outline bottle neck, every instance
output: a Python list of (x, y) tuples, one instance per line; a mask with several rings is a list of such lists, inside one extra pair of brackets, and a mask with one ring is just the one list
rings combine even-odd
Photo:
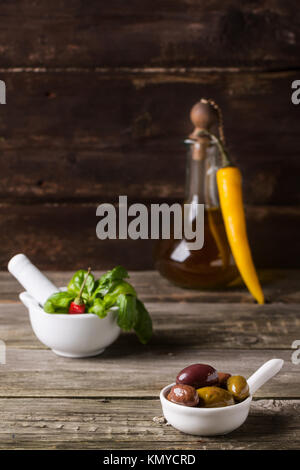
[(219, 207), (219, 204), (216, 177), (216, 173), (220, 166), (220, 158), (219, 151), (216, 145), (206, 138), (202, 138), (196, 140), (188, 139), (185, 143), (189, 145), (188, 152), (187, 172), (186, 181), (186, 189), (185, 202), (193, 204), (205, 204), (205, 208)]

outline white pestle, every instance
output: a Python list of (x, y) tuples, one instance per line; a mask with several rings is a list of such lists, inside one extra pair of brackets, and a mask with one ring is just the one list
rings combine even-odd
[(31, 296), (42, 306), (43, 306), (47, 299), (54, 293), (60, 291), (37, 267), (33, 265), (26, 255), (22, 254), (17, 254), (9, 261), (8, 266), (9, 271), (18, 281)]

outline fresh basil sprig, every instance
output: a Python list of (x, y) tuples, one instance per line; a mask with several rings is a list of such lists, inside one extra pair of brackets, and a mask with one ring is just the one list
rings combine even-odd
[[(117, 322), (120, 328), (125, 331), (134, 330), (140, 341), (144, 344), (148, 342), (152, 335), (152, 322), (149, 313), (144, 305), (138, 298), (135, 290), (132, 285), (124, 280), (128, 277), (128, 272), (121, 266), (117, 266), (103, 275), (97, 281), (91, 273), (88, 275), (86, 283), (82, 293), (82, 297), (86, 307), (86, 312), (96, 314), (100, 318), (104, 318), (112, 306), (117, 306)], [(67, 291), (55, 293), (48, 299), (44, 305), (45, 312), (50, 313), (68, 313), (70, 304), (78, 295), (83, 282), (87, 274), (86, 270), (79, 270), (73, 276), (68, 285)]]
[[(87, 274), (87, 270), (78, 270), (73, 276), (68, 285), (67, 292), (75, 295), (75, 297), (79, 294), (81, 287), (84, 281)], [(94, 276), (90, 273), (89, 273), (82, 292), (82, 298), (87, 301), (89, 301), (95, 285), (95, 281)]]

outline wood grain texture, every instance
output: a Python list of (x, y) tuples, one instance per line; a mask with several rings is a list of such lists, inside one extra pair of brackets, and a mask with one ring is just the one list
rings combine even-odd
[[(195, 362), (208, 363), (221, 371), (226, 371), (248, 377), (261, 365), (271, 358), (278, 357), (285, 360), (284, 370), (256, 393), (256, 397), (271, 398), (299, 398), (299, 388), (300, 384), (299, 367), (291, 363), (291, 350), (280, 349), (256, 350), (246, 349), (205, 349), (178, 345), (174, 339), (172, 344), (164, 345), (160, 338), (156, 337), (146, 346), (138, 345), (135, 336), (129, 334), (122, 346), (116, 342), (101, 355), (90, 359), (68, 359), (56, 356), (52, 351), (8, 348), (7, 353), (6, 365), (1, 367), (0, 397), (148, 397), (156, 398), (161, 388), (166, 385), (173, 382), (180, 370), (189, 364)], [(213, 343), (213, 334), (211, 339)]]
[[(23, 205), (11, 203), (12, 204), (0, 204), (0, 231), (1, 235), (0, 256), (0, 269), (6, 269), (9, 259), (18, 252), (25, 252), (40, 269), (53, 269), (76, 270), (90, 265), (94, 269), (111, 269), (116, 265), (122, 264), (128, 269), (137, 270), (150, 269), (154, 267), (154, 254), (155, 240), (99, 240), (96, 235), (96, 226), (100, 219), (96, 214), (98, 203), (62, 204), (55, 203)], [(296, 207), (265, 207), (247, 206), (246, 213), (249, 237), (256, 266), (263, 268), (298, 268), (300, 256), (300, 240), (298, 236), (300, 228), (300, 209)]]
[(108, 3), (93, 0), (88, 3), (78, 0), (71, 3), (63, 0), (53, 5), (45, 0), (37, 2), (33, 0), (15, 0), (2, 3), (1, 8), (2, 20), (0, 30), (1, 66), (79, 66), (83, 67), (106, 66), (110, 67), (127, 66), (222, 66), (227, 65), (240, 67), (244, 66), (289, 67), (298, 66), (299, 30), (298, 3), (294, 0), (279, 2), (275, 0), (258, 2), (233, 0), (226, 2), (212, 0), (202, 3), (196, 0), (148, 0), (141, 2), (134, 0), (125, 3), (121, 0), (113, 0)]
[[(186, 289), (176, 287), (164, 278), (156, 271), (129, 271), (129, 279), (137, 291), (139, 296), (143, 301), (152, 303), (159, 302), (190, 302), (213, 303), (215, 304), (226, 303), (254, 304), (252, 297), (241, 282), (237, 282), (235, 286), (229, 287), (223, 290), (213, 291), (206, 291)], [(273, 269), (259, 271), (259, 276), (262, 283), (266, 298), (272, 303), (300, 303), (300, 270), (279, 270)], [(19, 300), (18, 294), (24, 289), (8, 271), (0, 271), (0, 299), (1, 303), (5, 302), (5, 305), (0, 306), (0, 311), (5, 313), (6, 302), (14, 302)], [(73, 275), (74, 271), (59, 272), (55, 271), (45, 271), (45, 275), (57, 286), (63, 286), (67, 284)], [(98, 278), (106, 271), (99, 271), (93, 270), (95, 277)], [(19, 308), (16, 306), (12, 306), (12, 309)]]
[[(149, 345), (141, 345), (133, 334), (122, 334), (119, 340), (98, 357), (82, 359), (69, 359), (57, 356), (39, 344), (31, 331), (25, 307), (8, 299), (16, 294), (16, 283), (11, 281), (7, 273), (0, 273), (0, 291), (8, 296), (7, 301), (0, 303), (0, 338), (5, 340), (7, 345), (6, 364), (1, 364), (0, 399), (0, 449), (170, 449), (295, 449), (299, 447), (299, 366), (291, 362), (291, 340), (296, 339), (299, 329), (299, 304), (285, 304), (281, 303), (258, 306), (245, 303), (208, 303), (188, 301), (187, 291), (176, 289), (165, 283), (162, 287), (162, 295), (171, 297), (173, 302), (162, 302), (159, 293), (159, 278), (157, 273), (131, 273), (142, 296), (153, 298), (147, 305), (154, 320), (154, 336)], [(158, 398), (159, 390), (165, 385), (172, 382), (180, 369), (192, 362), (210, 363), (218, 369), (249, 377), (261, 364), (274, 356), (286, 360), (282, 371), (256, 393), (249, 418), (240, 429), (227, 436), (206, 438), (183, 435), (169, 426), (152, 419), (162, 414)], [(297, 273), (270, 285), (274, 292), (285, 291), (285, 283), (290, 277), (298, 286)], [(61, 286), (71, 273), (50, 273), (50, 278)]]
[(117, 450), (132, 449), (196, 449), (258, 450), (267, 449), (298, 449), (300, 444), (299, 423), (300, 400), (259, 400), (252, 403), (249, 417), (242, 427), (227, 436), (210, 437), (188, 436), (183, 434), (166, 424), (159, 424), (153, 421), (154, 416), (160, 416), (162, 412), (159, 400), (106, 399), (102, 400), (80, 399), (0, 399), (0, 449), (76, 449), (80, 448), (89, 449)]
[(258, 205), (299, 205), (300, 199), (298, 188), (299, 158), (295, 142), (299, 133), (299, 109), (291, 103), (291, 82), (299, 77), (297, 72), (258, 73), (198, 72), (185, 71), (181, 73), (92, 73), (54, 73), (3, 73), (1, 78), (5, 80), (10, 104), (2, 107), (0, 116), (1, 158), (0, 200), (27, 201), (100, 201), (115, 202), (119, 194), (127, 194), (129, 198), (147, 200), (163, 198), (182, 199), (184, 194), (186, 151), (182, 142), (192, 129), (188, 116), (191, 106), (202, 96), (213, 97), (223, 109), (227, 140), (233, 160), (241, 169), (244, 176), (244, 198), (246, 203)]
[[(244, 304), (202, 303), (190, 303), (183, 301), (169, 303), (165, 302), (147, 303), (147, 307), (153, 319), (154, 335), (150, 346), (153, 352), (172, 352), (177, 355), (184, 349), (239, 349), (251, 347), (251, 349), (289, 349), (292, 343), (300, 331), (299, 304), (276, 304), (260, 306)], [(0, 337), (8, 347), (23, 349), (40, 349), (44, 347), (34, 335), (30, 325), (26, 308), (20, 304), (0, 304)], [(144, 350), (132, 334), (123, 334), (113, 348), (117, 352), (129, 348), (131, 355), (143, 353)]]

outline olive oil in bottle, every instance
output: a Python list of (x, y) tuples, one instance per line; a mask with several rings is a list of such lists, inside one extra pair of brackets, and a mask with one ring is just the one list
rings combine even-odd
[(214, 134), (220, 123), (219, 110), (212, 101), (202, 100), (192, 108), (191, 117), (196, 129), (185, 142), (188, 147), (188, 154), (185, 202), (197, 208), (196, 204), (204, 204), (204, 246), (198, 250), (189, 250), (187, 241), (184, 237), (180, 240), (172, 238), (168, 240), (160, 240), (157, 245), (155, 256), (155, 266), (162, 275), (175, 284), (182, 287), (210, 289), (223, 287), (227, 285), (238, 277), (238, 272), (229, 246), (219, 205), (216, 177), (216, 173), (221, 165), (220, 156), (218, 148), (210, 136), (203, 131), (207, 130)]

